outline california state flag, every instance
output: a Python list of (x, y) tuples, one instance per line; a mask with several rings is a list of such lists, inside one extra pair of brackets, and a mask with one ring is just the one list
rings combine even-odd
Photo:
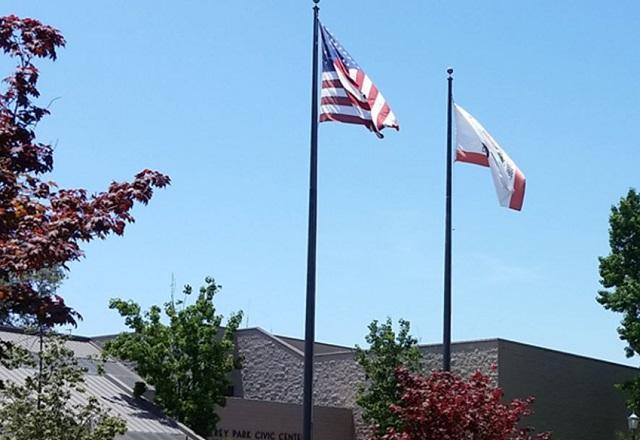
[(525, 189), (525, 176), (493, 138), (478, 121), (461, 107), (455, 103), (456, 129), (456, 161), (471, 163), (490, 168), (500, 205), (516, 210), (521, 210), (523, 204)]

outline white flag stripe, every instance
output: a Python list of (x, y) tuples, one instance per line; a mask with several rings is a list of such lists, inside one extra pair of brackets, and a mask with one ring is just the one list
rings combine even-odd
[(389, 125), (394, 121), (397, 119), (391, 110), (383, 122), (383, 125)]
[(375, 101), (373, 106), (372, 107), (371, 112), (372, 114), (375, 118), (377, 120), (378, 115), (382, 109), (385, 103), (384, 99), (380, 93), (378, 93), (378, 94)]
[(322, 104), (321, 107), (321, 113), (336, 114), (340, 114), (359, 117), (365, 119), (371, 119), (370, 112), (365, 110), (360, 110), (359, 108), (350, 106), (343, 106), (331, 104)]
[(331, 80), (335, 80), (339, 79), (339, 78), (336, 72), (323, 72), (321, 78), (323, 79), (321, 80), (326, 80), (330, 81)]
[(342, 88), (323, 88), (321, 91), (321, 97), (348, 97), (348, 95), (344, 89)]
[(366, 96), (370, 96), (370, 92), (372, 85), (372, 83), (369, 77), (367, 76), (365, 76), (362, 87), (361, 88), (363, 92)]
[(486, 155), (480, 135), (484, 130), (480, 124), (468, 113), (462, 108), (456, 104), (454, 104), (456, 121), (456, 136), (457, 148), (461, 149), (466, 152), (471, 152)]
[(358, 69), (353, 68), (349, 68), (348, 71), (349, 76), (354, 82), (357, 81)]

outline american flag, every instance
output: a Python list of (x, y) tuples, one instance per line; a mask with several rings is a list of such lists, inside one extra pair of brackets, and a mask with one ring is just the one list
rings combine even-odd
[(399, 130), (399, 124), (385, 99), (371, 80), (358, 64), (323, 25), (319, 24), (320, 28), (323, 54), (323, 66), (321, 92), (321, 103), (320, 122), (333, 121), (363, 125), (375, 133), (378, 137), (382, 138), (381, 130), (385, 127), (390, 127)]

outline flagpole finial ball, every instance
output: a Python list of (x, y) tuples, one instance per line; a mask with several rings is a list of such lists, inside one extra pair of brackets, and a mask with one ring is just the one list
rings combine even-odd
[(314, 4), (318, 5), (316, 4), (318, 4), (320, 0), (313, 0)]
[(447, 72), (449, 75), (453, 74), (453, 68), (449, 67), (447, 70)]

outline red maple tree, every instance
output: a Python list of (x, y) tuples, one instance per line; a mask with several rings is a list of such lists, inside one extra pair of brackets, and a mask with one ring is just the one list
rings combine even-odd
[(43, 269), (65, 266), (68, 262), (79, 259), (83, 254), (79, 244), (98, 238), (103, 238), (112, 233), (122, 236), (126, 224), (135, 221), (130, 212), (135, 202), (148, 203), (153, 193), (153, 188), (162, 188), (170, 183), (169, 177), (155, 171), (145, 170), (137, 174), (131, 183), (113, 182), (105, 192), (90, 195), (85, 189), (60, 189), (55, 182), (44, 180), (44, 175), (53, 169), (53, 145), (37, 142), (34, 130), (39, 121), (50, 111), (34, 102), (40, 96), (37, 86), (39, 72), (33, 61), (38, 58), (56, 60), (56, 50), (65, 45), (65, 40), (59, 31), (36, 20), (12, 15), (0, 18), (0, 50), (17, 62), (15, 71), (3, 81), (6, 88), (0, 96), (0, 314), (34, 315), (41, 325), (74, 324), (79, 315), (58, 296), (40, 296), (28, 278)]
[(400, 403), (391, 406), (391, 410), (401, 419), (400, 428), (390, 428), (382, 439), (387, 440), (547, 440), (551, 438), (549, 433), (534, 434), (533, 429), (520, 427), (520, 420), (531, 413), (530, 406), (533, 400), (531, 397), (523, 400), (516, 399), (509, 403), (503, 403), (503, 393), (487, 375), (476, 372), (468, 380), (449, 372), (434, 372), (429, 375), (413, 374), (401, 368), (396, 371), (397, 382), (403, 391)]

